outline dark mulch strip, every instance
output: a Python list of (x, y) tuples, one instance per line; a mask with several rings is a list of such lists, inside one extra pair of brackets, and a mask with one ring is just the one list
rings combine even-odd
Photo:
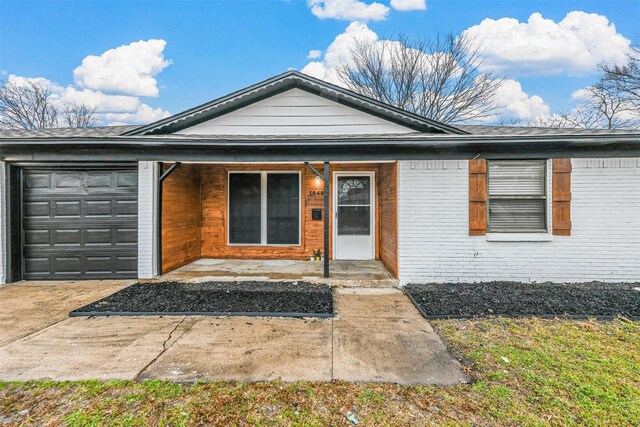
[(249, 282), (221, 282), (187, 283), (168, 282), (158, 283), (138, 283), (123, 289), (105, 298), (72, 311), (69, 316), (122, 315), (256, 315), (260, 316), (327, 317), (333, 316), (333, 302), (331, 288), (328, 286), (303, 282), (274, 282), (253, 281)]
[(481, 316), (500, 316), (569, 317), (578, 318), (593, 317), (605, 319), (620, 316), (632, 319), (640, 319), (640, 290), (640, 283), (604, 283), (600, 282), (580, 283), (527, 283), (496, 281), (470, 284), (456, 283), (434, 284), (410, 284), (405, 287), (406, 292), (423, 315), (428, 318), (467, 318)]

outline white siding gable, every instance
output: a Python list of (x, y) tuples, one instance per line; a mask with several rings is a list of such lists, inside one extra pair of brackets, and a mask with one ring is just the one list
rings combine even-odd
[(415, 132), (414, 130), (377, 117), (299, 89), (292, 89), (191, 127), (181, 130), (177, 134), (196, 135), (327, 135), (350, 134), (398, 134)]

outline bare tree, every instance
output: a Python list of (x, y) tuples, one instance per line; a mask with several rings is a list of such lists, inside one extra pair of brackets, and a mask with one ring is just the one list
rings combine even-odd
[(446, 123), (452, 123), (489, 118), (495, 114), (500, 106), (495, 104), (495, 93), (503, 81), (498, 76), (480, 71), (483, 62), (481, 52), (469, 38), (464, 35), (443, 34), (433, 39), (412, 41), (401, 35), (395, 40), (384, 40), (373, 42), (357, 41), (351, 51), (350, 60), (342, 64), (338, 69), (339, 78), (351, 90), (406, 110)]
[(50, 89), (33, 81), (27, 81), (25, 85), (20, 85), (10, 82), (3, 82), (0, 88), (0, 126), (4, 128), (15, 129), (34, 129), (56, 127), (58, 126), (58, 109), (51, 102), (51, 93)]
[(640, 108), (640, 47), (634, 47), (628, 57), (627, 61), (624, 65), (615, 64), (611, 65), (602, 63), (599, 67), (603, 74), (600, 84), (606, 87), (615, 89), (619, 93), (623, 95), (629, 102)]
[(82, 128), (95, 126), (97, 120), (94, 115), (95, 111), (95, 108), (90, 108), (83, 104), (78, 105), (74, 103), (66, 105), (62, 114), (64, 121), (66, 127)]
[(59, 127), (61, 121), (63, 126), (76, 127), (86, 127), (95, 125), (96, 121), (94, 116), (95, 110), (84, 105), (71, 104), (61, 107), (54, 102), (50, 88), (35, 81), (29, 80), (22, 84), (17, 84), (13, 82), (0, 82), (0, 128), (13, 129), (38, 129)]
[(610, 86), (601, 80), (597, 84), (588, 87), (583, 90), (583, 94), (582, 101), (575, 110), (579, 112), (583, 111), (593, 116), (592, 125), (584, 127), (596, 127), (609, 129), (622, 128), (636, 128), (640, 123), (640, 112), (637, 107), (628, 97), (615, 86)]
[(627, 97), (614, 87), (604, 84), (600, 81), (594, 85), (586, 87), (582, 90), (575, 106), (570, 113), (555, 114), (546, 118), (527, 122), (527, 126), (562, 128), (602, 129), (635, 128), (640, 125), (640, 115), (637, 107), (630, 102)]

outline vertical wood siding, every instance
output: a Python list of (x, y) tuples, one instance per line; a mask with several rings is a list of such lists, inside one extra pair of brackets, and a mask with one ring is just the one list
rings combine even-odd
[[(323, 209), (322, 182), (316, 182), (314, 173), (303, 165), (297, 164), (231, 165), (210, 164), (201, 166), (201, 207), (202, 211), (201, 234), (201, 256), (211, 258), (284, 259), (308, 259), (315, 249), (323, 250), (323, 220), (311, 220), (313, 208)], [(248, 171), (246, 170), (265, 171), (300, 171), (302, 179), (301, 245), (293, 246), (260, 246), (256, 245), (236, 246), (227, 244), (227, 211), (228, 172), (233, 171)], [(378, 164), (331, 164), (331, 178), (335, 171), (373, 171), (378, 178)], [(375, 258), (380, 259), (380, 233), (379, 222), (380, 206), (379, 201), (380, 197), (376, 197)], [(318, 170), (322, 170), (323, 164), (313, 164)], [(333, 214), (330, 214), (330, 231), (333, 225)], [(333, 213), (333, 201), (330, 197), (330, 208)], [(384, 187), (387, 182), (383, 182), (376, 188)], [(330, 232), (331, 248), (333, 234)], [(332, 257), (332, 248), (329, 255)]]
[(398, 177), (397, 162), (391, 163), (379, 164), (378, 189), (379, 223), (380, 236), (379, 243), (380, 260), (393, 275), (394, 277), (398, 278), (398, 261), (397, 257), (398, 245), (397, 234), (398, 230), (397, 213), (398, 183), (397, 179)]
[[(162, 268), (165, 273), (200, 258), (200, 222), (201, 216), (200, 173), (200, 165), (188, 164), (182, 164), (169, 175), (163, 182), (162, 209)], [(164, 164), (165, 172), (172, 164)]]

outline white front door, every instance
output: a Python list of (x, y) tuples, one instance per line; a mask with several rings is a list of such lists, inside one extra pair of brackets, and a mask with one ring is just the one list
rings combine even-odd
[(345, 260), (366, 260), (373, 259), (375, 255), (374, 247), (375, 213), (374, 172), (359, 172), (357, 173), (334, 173), (334, 218), (335, 222), (334, 233), (334, 258)]

